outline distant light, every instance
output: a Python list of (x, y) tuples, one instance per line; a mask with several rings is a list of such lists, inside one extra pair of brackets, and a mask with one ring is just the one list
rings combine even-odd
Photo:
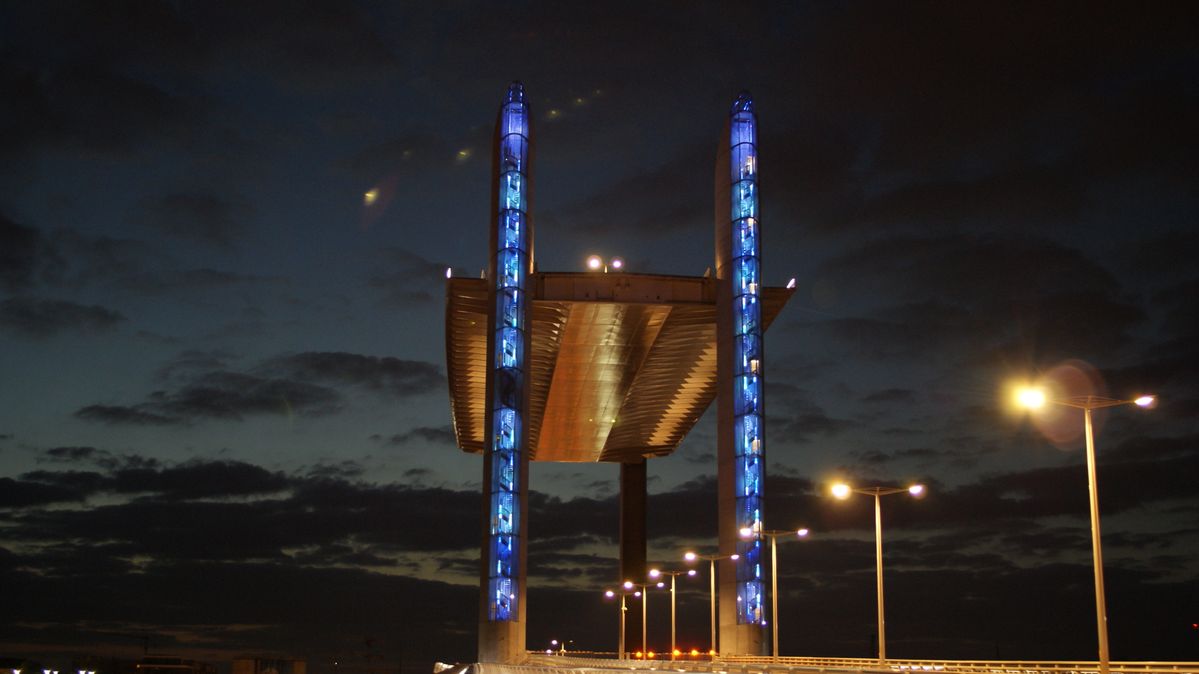
[(687, 551), (684, 556), (685, 561), (691, 562), (696, 560), (697, 556), (695, 552)]
[(367, 206), (373, 205), (377, 201), (379, 194), (377, 188), (373, 188), (364, 193), (363, 198), (364, 204)]
[(806, 537), (809, 533), (809, 529), (805, 528), (801, 528), (797, 530), (797, 536), (802, 537)]
[(1146, 395), (1137, 398), (1134, 401), (1135, 404), (1141, 407), (1149, 407), (1153, 406), (1156, 402), (1156, 397), (1151, 395)]
[(649, 577), (653, 578), (657, 578), (661, 575), (661, 571), (658, 569), (654, 568), (649, 571)]
[(847, 499), (851, 492), (851, 489), (849, 485), (844, 483), (837, 483), (831, 487), (831, 492), (834, 497), (840, 499)]
[(697, 575), (698, 571), (694, 569), (690, 569), (689, 571), (688, 569), (688, 576), (693, 576)]
[(623, 269), (624, 263), (623, 259), (619, 257), (613, 257), (610, 263), (611, 268), (615, 270), (619, 270)]
[(740, 555), (735, 553), (730, 556), (731, 561), (732, 560), (738, 560), (740, 557)]
[(550, 109), (547, 114), (549, 119), (556, 119), (561, 115), (561, 111), (557, 109)]
[(919, 496), (923, 494), (925, 490), (924, 485), (920, 484), (915, 484), (908, 488), (909, 493), (913, 496)]
[(597, 255), (592, 255), (587, 258), (586, 262), (587, 268), (594, 271), (599, 269), (603, 266), (603, 262), (601, 258)]
[(615, 592), (611, 590), (607, 590), (606, 592), (605, 590), (605, 596), (609, 598), (611, 598), (615, 596)]
[(1042, 407), (1046, 401), (1046, 397), (1043, 390), (1036, 388), (1022, 388), (1017, 392), (1016, 397), (1018, 403), (1022, 406), (1031, 409), (1036, 409)]
[(635, 597), (641, 597), (642, 593), (640, 590), (633, 593), (634, 598)]
[(698, 649), (694, 648), (690, 650), (690, 655), (693, 657), (700, 655)]
[(460, 163), (464, 162), (470, 158), (472, 154), (472, 150), (469, 148), (465, 148), (460, 150), (456, 154), (456, 161)]
[(548, 655), (552, 655), (553, 651), (550, 649), (546, 649), (545, 652)]
[(551, 645), (555, 645), (555, 647), (559, 643), (557, 639), (552, 639), (551, 641)]
[(448, 279), (452, 278), (452, 267), (447, 267), (445, 273), (445, 277)]
[(794, 289), (796, 286), (796, 277), (795, 279), (794, 277), (790, 279), (786, 285), (787, 290), (788, 289)]
[(742, 527), (739, 531), (741, 537), (749, 537), (753, 536), (754, 532), (753, 528), (749, 527)]
[(631, 589), (634, 587), (634, 583), (630, 580), (626, 580), (623, 584), (624, 589)]

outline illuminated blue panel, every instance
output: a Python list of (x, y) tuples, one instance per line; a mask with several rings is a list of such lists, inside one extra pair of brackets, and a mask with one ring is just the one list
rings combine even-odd
[[(762, 338), (760, 297), (761, 285), (758, 186), (758, 157), (756, 143), (756, 119), (750, 97), (743, 93), (734, 104), (730, 116), (730, 161), (729, 172), (731, 204), (731, 273), (734, 341), (733, 366), (736, 527), (761, 531), (764, 488)], [(764, 591), (761, 565), (762, 539), (758, 536), (736, 544), (740, 557), (736, 563), (737, 597), (737, 620), (739, 624), (764, 624)]]
[(522, 427), (525, 410), (525, 351), (528, 308), (525, 293), (528, 270), (528, 160), (529, 156), (528, 111), (523, 88), (519, 83), (512, 83), (501, 110), (498, 155), (499, 164), (495, 272), (495, 331), (493, 335), (492, 392), (491, 400), (493, 425), (488, 459), (491, 463), (490, 537), (488, 567), (488, 614), (491, 621), (509, 621), (518, 618), (519, 544), (523, 531), (520, 507), (521, 469), (525, 451)]

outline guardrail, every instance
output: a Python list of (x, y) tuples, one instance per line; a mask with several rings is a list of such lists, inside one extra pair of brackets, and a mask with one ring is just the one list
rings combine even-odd
[[(959, 673), (970, 674), (1099, 674), (1098, 662), (1092, 661), (1043, 661), (923, 660), (889, 659), (883, 663), (874, 658), (723, 656), (714, 659), (686, 657), (672, 661), (667, 657), (648, 660), (638, 659), (615, 659), (615, 653), (571, 651), (566, 653), (547, 654), (543, 651), (530, 651), (528, 661), (531, 666), (573, 668), (571, 667), (708, 672), (727, 674), (778, 674), (795, 671), (840, 672), (867, 672), (881, 674)], [(1121, 674), (1199, 674), (1199, 662), (1122, 661), (1110, 663), (1109, 672)]]

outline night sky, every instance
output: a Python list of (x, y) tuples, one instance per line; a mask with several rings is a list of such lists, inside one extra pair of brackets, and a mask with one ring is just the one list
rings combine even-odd
[[(874, 629), (873, 525), (869, 498), (840, 502), (826, 496), (829, 480), (929, 484), (928, 498), (889, 497), (884, 504), (888, 653), (894, 657), (1094, 659), (1096, 651), (1081, 413), (1030, 418), (1009, 409), (1009, 382), (1050, 375), (1065, 394), (1160, 395), (1157, 409), (1121, 408), (1096, 416), (1112, 658), (1199, 660), (1199, 270), (1199, 37), (1195, 3), (532, 3), (140, 2), (6, 2), (0, 5), (0, 596), (0, 656), (136, 656), (149, 649), (219, 662), (247, 653), (303, 656), (316, 674), (373, 666), (423, 673), (432, 661), (474, 658), (481, 460), (454, 447), (444, 361), (444, 269), (474, 277), (486, 266), (493, 121), (510, 80), (524, 82), (534, 111), (536, 259), (540, 270), (581, 271), (586, 254), (623, 255), (631, 271), (701, 276), (713, 263), (713, 161), (729, 105), (746, 88), (759, 114), (764, 277), (770, 286), (796, 278), (799, 290), (767, 334), (767, 527), (810, 526), (811, 540), (780, 546), (783, 654), (868, 656)], [(600, 596), (616, 579), (616, 465), (534, 464), (531, 477), (529, 647), (569, 638), (580, 648), (615, 649), (617, 609)], [(650, 560), (679, 566), (683, 550), (715, 546), (715, 422), (711, 411), (672, 457), (650, 461)], [(707, 647), (707, 582), (700, 577), (680, 594), (680, 645)], [(651, 646), (668, 645), (666, 594), (651, 597)]]

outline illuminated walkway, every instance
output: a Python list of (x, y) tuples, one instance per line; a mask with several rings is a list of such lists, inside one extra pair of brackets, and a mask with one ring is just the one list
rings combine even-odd
[[(1055, 662), (1009, 661), (917, 660), (888, 659), (884, 666), (873, 658), (762, 657), (743, 656), (724, 658), (714, 662), (703, 660), (624, 660), (539, 654), (530, 654), (524, 666), (510, 666), (487, 664), (473, 664), (474, 674), (549, 674), (624, 671), (635, 670), (670, 672), (710, 672), (714, 674), (780, 674), (784, 672), (887, 672), (891, 674), (914, 672), (959, 672), (997, 674), (1098, 674), (1098, 663), (1091, 661), (1059, 661)], [(1111, 662), (1109, 671), (1127, 674), (1199, 673), (1199, 662)]]

